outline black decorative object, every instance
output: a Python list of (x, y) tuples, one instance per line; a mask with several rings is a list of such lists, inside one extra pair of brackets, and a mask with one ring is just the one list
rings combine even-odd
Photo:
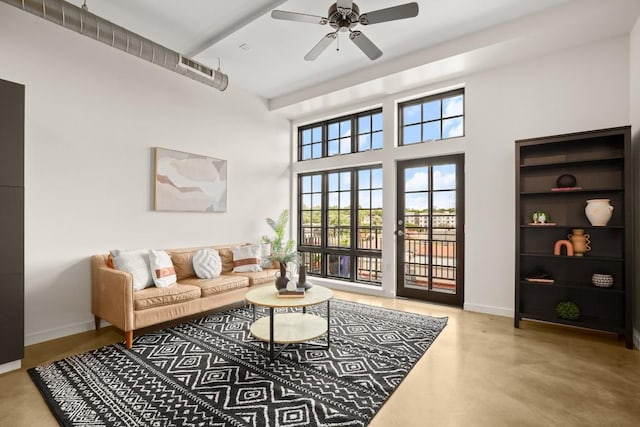
[(298, 288), (309, 289), (313, 286), (312, 284), (307, 281), (306, 269), (306, 265), (301, 265), (299, 266), (298, 277), (298, 282), (297, 284)]
[(563, 174), (558, 177), (556, 183), (559, 188), (575, 187), (577, 183), (577, 181), (574, 175), (568, 174)]
[(577, 320), (580, 316), (580, 310), (578, 306), (574, 303), (570, 301), (563, 301), (558, 303), (556, 307), (556, 313), (559, 318), (569, 320)]
[(284, 263), (280, 262), (279, 265), (279, 270), (276, 274), (276, 278), (275, 285), (278, 290), (286, 289), (287, 285), (290, 280), (288, 276), (287, 265)]

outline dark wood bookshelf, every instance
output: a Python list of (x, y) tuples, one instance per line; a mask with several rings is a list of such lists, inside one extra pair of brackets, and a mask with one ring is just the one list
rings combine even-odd
[[(633, 348), (633, 294), (634, 290), (633, 259), (633, 181), (630, 126), (521, 140), (516, 141), (516, 234), (515, 308), (514, 327), (520, 327), (521, 320), (534, 320), (615, 333), (623, 337), (627, 348)], [(554, 255), (555, 241), (567, 239), (574, 229), (583, 229), (590, 237), (591, 250), (580, 256)], [(606, 226), (593, 226), (584, 213), (587, 199), (609, 199), (614, 208), (612, 217)], [(559, 318), (554, 310), (560, 301), (572, 301), (579, 307), (581, 315), (576, 321)], [(576, 190), (555, 190), (558, 176), (571, 173), (576, 179)], [(613, 286), (606, 288), (593, 285), (591, 277), (596, 273), (613, 275)], [(553, 225), (531, 225), (531, 215), (536, 211), (547, 212)], [(553, 283), (532, 282), (525, 279), (532, 273), (544, 271), (553, 279)]]

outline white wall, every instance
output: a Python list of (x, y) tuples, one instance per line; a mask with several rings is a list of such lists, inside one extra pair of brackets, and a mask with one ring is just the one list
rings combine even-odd
[[(231, 74), (229, 90), (221, 92), (50, 23), (5, 4), (0, 4), (0, 78), (26, 85), (25, 260), (26, 344), (37, 342), (89, 329), (93, 318), (90, 311), (90, 255), (116, 248), (162, 248), (255, 241), (269, 230), (263, 218), (276, 215), (289, 204), (289, 171), (290, 123), (267, 112), (263, 100), (236, 89)], [(155, 145), (228, 160), (228, 211), (224, 213), (168, 213), (152, 211), (153, 172), (152, 149)]]
[[(466, 189), (465, 284), (465, 308), (469, 310), (512, 316), (514, 307), (515, 195), (514, 170), (515, 140), (520, 139), (624, 125), (629, 124), (629, 37), (621, 37), (586, 45), (573, 49), (445, 82), (393, 95), (374, 101), (383, 106), (385, 112), (394, 112), (397, 100), (415, 97), (458, 85), (465, 85), (466, 137), (407, 147), (398, 147), (395, 140), (394, 119), (391, 114), (385, 114), (385, 149), (380, 152), (363, 153), (340, 158), (294, 164), (294, 171), (303, 171), (347, 165), (348, 161), (361, 164), (378, 162), (383, 164), (385, 184), (384, 208), (385, 220), (383, 263), (384, 267), (383, 294), (393, 294), (395, 287), (393, 232), (395, 225), (395, 160), (464, 152)], [(293, 126), (334, 115), (345, 114), (343, 110), (328, 112), (296, 122)]]
[[(172, 247), (254, 240), (267, 231), (263, 217), (275, 215), (289, 203), (289, 123), (268, 113), (262, 101), (233, 87), (219, 92), (27, 14), (0, 3), (0, 78), (26, 84), (26, 252), (25, 256), (26, 344), (91, 328), (88, 256), (113, 248)], [(547, 56), (382, 98), (373, 102), (394, 112), (396, 99), (413, 97), (463, 83), (466, 88), (466, 137), (412, 147), (396, 147), (395, 132), (386, 131), (384, 152), (365, 153), (335, 162), (383, 163), (385, 172), (385, 242), (393, 242), (395, 168), (396, 159), (464, 152), (466, 157), (466, 309), (512, 316), (513, 312), (514, 244), (514, 143), (516, 139), (629, 124), (632, 107), (635, 129), (640, 127), (638, 85), (632, 83), (635, 95), (629, 100), (629, 51), (637, 74), (639, 58), (638, 23), (630, 45), (628, 37), (612, 39)], [(153, 146), (177, 149), (229, 160), (229, 191), (227, 214), (159, 213), (151, 210)], [(386, 244), (384, 255), (385, 293), (392, 293), (395, 286), (392, 245)], [(303, 171), (318, 167), (313, 161), (294, 165), (292, 169)], [(304, 119), (308, 121), (346, 112), (342, 109)], [(393, 127), (394, 117), (386, 116), (385, 128)], [(321, 167), (332, 167), (332, 163), (324, 160)]]
[[(640, 247), (640, 196), (638, 196), (638, 190), (640, 190), (640, 77), (640, 35), (640, 17), (634, 27), (630, 35), (630, 122), (632, 126), (632, 141), (634, 149), (635, 167), (635, 240), (636, 260)], [(634, 339), (636, 347), (640, 347), (640, 263), (636, 263), (635, 288), (635, 324)]]
[(628, 91), (629, 72), (628, 53), (628, 37), (622, 37), (593, 44), (468, 77), (466, 95), (467, 139), (465, 150), (467, 158), (466, 180), (466, 308), (500, 314), (513, 315), (514, 300), (515, 224), (515, 191), (514, 140), (625, 125), (629, 124)]

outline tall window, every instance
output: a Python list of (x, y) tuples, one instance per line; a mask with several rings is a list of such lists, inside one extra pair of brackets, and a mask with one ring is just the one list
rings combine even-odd
[(381, 286), (382, 216), (382, 167), (376, 166), (328, 171), (299, 175), (299, 224), (298, 249), (309, 273), (314, 275)]
[(366, 151), (381, 149), (383, 145), (382, 122), (382, 109), (377, 109), (363, 112), (300, 127), (298, 131), (298, 160), (302, 161)]
[(399, 105), (400, 129), (399, 141), (401, 145), (408, 145), (430, 141), (445, 139), (464, 136), (464, 88), (444, 93), (406, 102)]

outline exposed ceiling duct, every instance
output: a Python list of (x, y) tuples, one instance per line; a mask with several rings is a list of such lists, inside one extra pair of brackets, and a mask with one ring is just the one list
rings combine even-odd
[(89, 12), (89, 11), (62, 0), (0, 0), (5, 3), (26, 11), (71, 30), (119, 49), (130, 54), (217, 89), (224, 91), (228, 85), (228, 76), (219, 70), (215, 70), (197, 62), (178, 53)]

